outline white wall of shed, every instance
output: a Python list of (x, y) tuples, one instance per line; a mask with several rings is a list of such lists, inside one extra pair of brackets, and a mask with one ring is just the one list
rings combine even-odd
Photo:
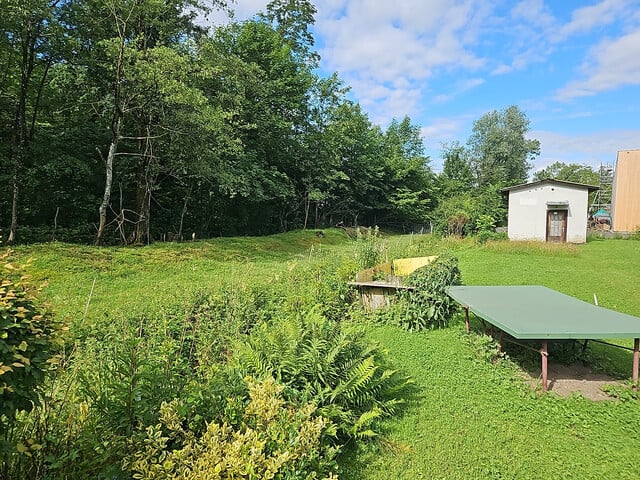
[(528, 188), (525, 186), (509, 191), (508, 220), (508, 235), (511, 240), (523, 240), (546, 241), (546, 227), (547, 213), (549, 209), (547, 202), (568, 202), (568, 209), (566, 240), (570, 243), (586, 243), (588, 201), (588, 189), (574, 188), (553, 184), (539, 184)]

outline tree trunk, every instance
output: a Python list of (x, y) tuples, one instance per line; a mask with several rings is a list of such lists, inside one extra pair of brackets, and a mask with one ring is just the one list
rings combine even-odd
[(308, 222), (310, 206), (310, 197), (308, 192), (307, 191), (305, 195), (304, 206), (305, 213), (304, 217), (304, 221), (303, 230), (306, 230)]
[(190, 184), (189, 183), (189, 187), (184, 199), (183, 206), (181, 213), (178, 233), (178, 237), (179, 241), (182, 241), (183, 236), (183, 232), (184, 218), (186, 214), (187, 210), (188, 202), (190, 198), (192, 189), (192, 185)]
[(110, 204), (111, 193), (113, 177), (113, 168), (114, 160), (117, 150), (118, 144), (120, 137), (120, 129), (122, 121), (121, 115), (117, 117), (112, 127), (112, 136), (106, 161), (105, 170), (105, 188), (102, 201), (99, 208), (99, 226), (96, 238), (96, 245), (99, 246), (104, 245), (104, 237), (106, 226), (107, 214), (107, 210)]
[(7, 244), (13, 244), (17, 239), (18, 211), (20, 184), (21, 176), (27, 147), (28, 137), (26, 118), (27, 96), (35, 62), (35, 41), (36, 37), (35, 30), (36, 26), (35, 21), (32, 17), (27, 19), (22, 35), (21, 48), (21, 74), (19, 98), (14, 119), (12, 142), (15, 151), (11, 151), (9, 157), (14, 156), (14, 168), (12, 181), (13, 187), (11, 214), (11, 225)]
[(99, 207), (99, 225), (95, 243), (98, 247), (104, 245), (104, 238), (107, 221), (107, 210), (110, 204), (113, 175), (113, 167), (118, 145), (120, 138), (120, 130), (122, 125), (124, 114), (124, 108), (122, 101), (121, 81), (124, 67), (124, 57), (126, 45), (126, 20), (123, 25), (119, 28), (119, 50), (115, 68), (115, 76), (113, 86), (113, 110), (111, 122), (111, 139), (108, 153), (105, 165), (105, 187), (102, 201)]
[(139, 152), (139, 157), (137, 173), (136, 200), (136, 212), (138, 217), (134, 231), (131, 238), (130, 243), (141, 245), (150, 243), (150, 213), (152, 180), (153, 158), (153, 148), (148, 118), (144, 114), (141, 120), (143, 124), (140, 129)]

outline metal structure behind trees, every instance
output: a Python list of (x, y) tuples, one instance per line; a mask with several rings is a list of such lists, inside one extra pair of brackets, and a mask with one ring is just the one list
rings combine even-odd
[(601, 163), (599, 171), (600, 183), (599, 182), (600, 189), (595, 192), (589, 211), (592, 214), (602, 209), (611, 215), (613, 181), (614, 177), (614, 167), (610, 164), (603, 164)]
[(588, 228), (601, 231), (607, 231), (611, 229), (612, 223), (612, 196), (614, 176), (614, 167), (610, 164), (605, 164), (601, 163), (599, 171), (599, 189), (595, 192), (589, 209)]

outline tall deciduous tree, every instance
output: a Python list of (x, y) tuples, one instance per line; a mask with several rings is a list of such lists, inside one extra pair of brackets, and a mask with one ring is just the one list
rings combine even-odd
[(516, 184), (525, 182), (531, 167), (531, 162), (540, 152), (540, 145), (538, 140), (531, 140), (526, 138), (529, 128), (529, 121), (525, 114), (516, 106), (511, 106), (501, 111), (495, 110), (484, 115), (473, 124), (472, 133), (467, 143), (471, 156), (471, 163), (478, 187), (484, 188), (490, 185), (504, 186), (508, 184)]
[(435, 203), (433, 173), (429, 165), (429, 158), (426, 156), (420, 126), (412, 124), (409, 117), (404, 117), (401, 122), (394, 118), (383, 135), (383, 143), (382, 154), (386, 160), (386, 176), (384, 180), (384, 186), (388, 203), (385, 207), (388, 219), (391, 223), (402, 222), (406, 220), (421, 223), (426, 221), (430, 211)]
[(472, 190), (474, 187), (474, 180), (469, 159), (469, 155), (467, 149), (457, 141), (450, 144), (444, 144), (442, 152), (443, 164), (443, 169), (438, 178), (440, 193), (442, 197), (446, 198)]
[[(124, 155), (138, 159), (134, 163), (136, 190), (133, 222), (135, 227), (129, 240), (138, 243), (149, 242), (151, 193), (154, 187), (158, 161), (162, 153), (156, 149), (155, 140), (165, 132), (158, 131), (166, 117), (164, 107), (171, 103), (184, 103), (184, 66), (189, 64), (181, 59), (189, 50), (184, 46), (197, 27), (193, 24), (195, 12), (204, 8), (200, 0), (83, 0), (78, 3), (75, 18), (81, 26), (79, 30), (82, 44), (87, 47), (85, 59), (107, 101), (103, 103), (103, 114), (108, 120), (111, 138), (105, 160), (105, 181), (103, 198), (99, 208), (99, 224), (95, 244), (103, 244), (110, 205), (115, 158)], [(227, 4), (222, 0), (213, 0), (213, 6), (218, 7)], [(126, 220), (124, 210), (120, 209), (120, 225)], [(125, 146), (127, 151), (121, 151), (121, 146)], [(122, 237), (127, 240), (123, 230)]]
[(56, 43), (61, 37), (57, 14), (58, 0), (5, 0), (0, 5), (2, 12), (0, 23), (2, 49), (0, 55), (4, 63), (0, 85), (0, 96), (4, 113), (4, 120), (11, 118), (9, 122), (3, 124), (1, 129), (4, 147), (0, 153), (0, 162), (5, 164), (12, 170), (11, 219), (7, 243), (15, 243), (17, 234), (20, 189), (30, 142), (34, 137), (42, 90), (57, 49)]
[(317, 11), (315, 6), (310, 0), (271, 0), (267, 5), (265, 13), (261, 14), (261, 17), (267, 20), (290, 46), (295, 57), (300, 61), (312, 67), (317, 67), (320, 57), (313, 49), (315, 42), (313, 35), (310, 29), (315, 22), (315, 15)]
[(315, 79), (308, 67), (301, 63), (293, 54), (291, 46), (272, 26), (262, 21), (248, 21), (219, 30), (217, 37), (221, 49), (251, 67), (251, 75), (243, 86), (244, 99), (236, 112), (237, 119), (244, 126), (241, 137), (244, 147), (243, 158), (237, 159), (242, 175), (245, 188), (239, 191), (254, 205), (259, 202), (265, 216), (277, 216), (283, 230), (291, 227), (291, 216), (297, 214), (296, 181), (299, 177), (303, 163), (303, 142), (309, 115), (308, 95)]

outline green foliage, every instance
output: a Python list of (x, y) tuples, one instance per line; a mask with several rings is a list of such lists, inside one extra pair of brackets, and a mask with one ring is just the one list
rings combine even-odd
[(0, 38), (0, 64), (4, 66), (0, 95), (0, 168), (0, 182), (16, 187), (0, 189), (0, 219), (11, 219), (10, 240), (28, 243), (54, 240), (87, 242), (95, 233), (96, 210), (100, 207), (99, 244), (146, 244), (163, 239), (185, 240), (195, 232), (198, 238), (245, 234), (260, 235), (300, 228), (363, 224), (425, 222), (435, 203), (433, 178), (418, 127), (408, 117), (392, 122), (385, 131), (372, 123), (360, 105), (346, 98), (349, 88), (335, 75), (321, 79), (315, 69), (319, 60), (312, 33), (316, 8), (309, 0), (274, 0), (252, 19), (204, 30), (197, 19), (233, 3), (222, 0), (63, 1), (13, 0), (3, 3), (3, 34)]
[[(207, 350), (207, 343), (216, 337), (209, 328), (230, 340), (236, 336), (238, 326), (251, 329), (254, 303), (272, 324), (327, 296), (343, 330), (351, 328), (356, 314), (339, 303), (344, 279), (355, 270), (354, 252), (357, 246), (339, 230), (329, 229), (322, 238), (307, 230), (267, 237), (218, 238), (199, 242), (156, 244), (143, 248), (96, 248), (56, 243), (16, 247), (16, 262), (35, 256), (30, 271), (36, 282), (49, 281), (43, 292), (61, 319), (72, 321), (75, 348), (68, 351), (32, 412), (19, 412), (13, 430), (2, 432), (25, 452), (11, 454), (3, 464), (0, 476), (7, 479), (128, 478), (132, 472), (123, 470), (122, 460), (147, 452), (147, 428), (162, 424), (160, 409), (163, 401), (174, 405), (184, 431), (201, 440), (209, 423), (232, 426), (234, 432), (246, 432), (248, 389), (243, 379), (212, 359), (229, 357), (233, 350), (221, 341)], [(592, 402), (576, 396), (538, 395), (523, 379), (522, 366), (497, 353), (491, 338), (465, 334), (460, 316), (446, 328), (415, 334), (390, 325), (364, 324), (365, 342), (378, 341), (395, 367), (412, 375), (413, 386), (394, 395), (406, 399), (404, 406), (371, 430), (385, 432), (374, 442), (348, 442), (354, 450), (338, 457), (342, 477), (367, 480), (394, 478), (539, 478), (542, 474), (559, 478), (638, 478), (638, 403), (626, 388), (615, 393), (627, 401)], [(640, 315), (640, 297), (629, 294), (628, 285), (639, 282), (640, 262), (635, 241), (608, 239), (579, 246), (526, 242), (489, 242), (479, 246), (474, 238), (462, 239), (425, 235), (385, 237), (393, 258), (449, 253), (457, 257), (467, 285), (540, 284), (590, 302), (596, 292), (600, 305), (634, 315)], [(631, 352), (591, 343), (588, 360), (600, 370), (627, 378), (630, 374)], [(133, 434), (115, 436), (108, 427), (126, 430), (101, 410), (103, 404), (120, 413), (133, 412)], [(135, 378), (148, 405), (126, 407), (127, 388)], [(176, 436), (167, 440), (167, 455), (183, 449)], [(368, 430), (360, 425), (378, 413), (371, 409), (356, 420), (358, 432)], [(77, 380), (82, 376), (95, 385), (90, 399)], [(94, 402), (100, 388), (114, 400)], [(304, 409), (304, 401), (286, 401), (287, 408)], [(163, 426), (161, 436), (170, 437), (169, 429)], [(288, 398), (291, 387), (285, 386), (282, 395)], [(161, 453), (146, 462), (155, 465)]]
[(476, 232), (478, 242), (482, 244), (483, 243), (490, 239), (496, 238), (494, 230), (495, 228), (495, 221), (493, 217), (489, 215), (483, 214), (478, 217), (476, 224), (477, 231)]
[(24, 272), (24, 267), (5, 262), (10, 258), (11, 250), (0, 254), (3, 273), (0, 289), (0, 426), (6, 427), (14, 421), (16, 411), (29, 411), (39, 403), (40, 392), (46, 374), (58, 360), (57, 354), (63, 344), (63, 326), (54, 319), (53, 315), (38, 299), (39, 290), (30, 284), (29, 278)]
[(469, 159), (469, 153), (466, 148), (457, 142), (443, 146), (442, 156), (444, 160), (442, 173), (438, 177), (438, 182), (441, 193), (441, 197), (444, 199), (465, 193), (473, 189), (474, 185), (474, 180)]
[(432, 262), (418, 269), (406, 278), (404, 283), (414, 288), (400, 291), (397, 301), (392, 304), (389, 309), (382, 314), (385, 319), (397, 324), (406, 330), (413, 331), (446, 327), (459, 307), (456, 303), (446, 292), (447, 287), (461, 284), (461, 277), (457, 258), (449, 255), (442, 255)]
[(216, 294), (197, 293), (192, 305), (185, 318), (183, 324), (175, 332), (184, 343), (189, 354), (190, 360), (194, 365), (209, 365), (225, 361), (230, 345), (236, 340), (249, 333), (255, 324), (272, 319), (276, 314), (279, 308), (280, 299), (265, 287), (251, 287), (243, 283), (224, 288)]
[(394, 371), (385, 367), (383, 352), (378, 346), (365, 340), (362, 331), (348, 329), (346, 325), (326, 319), (314, 310), (306, 313), (288, 317), (271, 324), (265, 323), (257, 327), (246, 340), (235, 347), (232, 364), (241, 374), (262, 378), (273, 375), (276, 380), (286, 386), (284, 393), (288, 400), (303, 402), (314, 402), (318, 408), (318, 413), (334, 423), (341, 438), (364, 438), (376, 435), (375, 419), (393, 414), (396, 405), (401, 401), (396, 396), (405, 381)]
[(516, 106), (512, 105), (501, 111), (492, 110), (474, 122), (472, 133), (467, 143), (471, 156), (471, 163), (477, 186), (482, 189), (491, 185), (501, 187), (508, 185), (524, 183), (531, 167), (530, 161), (540, 153), (540, 144), (538, 140), (530, 140), (525, 137), (529, 130), (529, 121), (525, 113)]
[(360, 270), (373, 267), (386, 260), (387, 247), (380, 234), (378, 226), (371, 228), (356, 228), (356, 243), (355, 258), (357, 266)]
[(250, 400), (237, 424), (210, 422), (202, 435), (197, 435), (183, 428), (184, 418), (180, 415), (177, 402), (163, 403), (160, 409), (160, 423), (147, 429), (142, 449), (127, 457), (124, 462), (125, 467), (134, 473), (132, 478), (166, 480), (177, 478), (192, 479), (206, 478), (211, 479), (313, 479), (317, 478), (336, 479), (334, 458), (336, 450), (328, 446), (324, 439), (331, 430), (331, 424), (321, 416), (315, 414), (316, 407), (311, 403), (299, 405), (286, 401), (283, 394), (284, 387), (268, 377), (260, 382), (247, 379)]
[(461, 236), (471, 235), (480, 231), (488, 231), (491, 225), (503, 225), (506, 218), (506, 209), (500, 191), (494, 186), (489, 186), (481, 191), (469, 191), (441, 200), (436, 211), (436, 229), (441, 233), (460, 237)]
[(573, 164), (566, 164), (562, 162), (556, 162), (536, 172), (533, 176), (534, 181), (549, 179), (553, 179), (591, 185), (600, 185), (600, 176), (593, 168), (587, 165)]

